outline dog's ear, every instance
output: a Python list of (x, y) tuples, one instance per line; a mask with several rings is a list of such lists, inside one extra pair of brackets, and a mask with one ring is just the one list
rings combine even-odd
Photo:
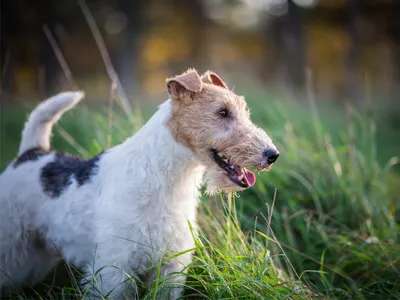
[(229, 89), (225, 82), (215, 73), (211, 71), (208, 71), (201, 76), (201, 80), (205, 83), (213, 84), (214, 85), (227, 89)]
[(195, 69), (190, 69), (183, 74), (167, 79), (166, 84), (168, 89), (169, 95), (170, 93), (172, 99), (177, 100), (186, 96), (187, 97), (194, 93), (202, 91), (203, 84), (199, 75)]

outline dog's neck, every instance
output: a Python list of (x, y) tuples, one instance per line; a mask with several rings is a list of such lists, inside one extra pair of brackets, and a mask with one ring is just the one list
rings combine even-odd
[(197, 162), (194, 152), (175, 140), (168, 126), (168, 121), (171, 117), (171, 100), (168, 100), (160, 105), (159, 109), (145, 125), (133, 136), (119, 146), (126, 156), (125, 163), (133, 166), (138, 164), (138, 159), (149, 162), (147, 169), (151, 170), (150, 174), (153, 174), (158, 182), (167, 180), (169, 186), (176, 186), (180, 184), (188, 184), (188, 181), (195, 180), (201, 165)]

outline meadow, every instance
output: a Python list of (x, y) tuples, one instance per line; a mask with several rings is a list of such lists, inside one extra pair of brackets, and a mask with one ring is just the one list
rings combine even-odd
[[(188, 269), (188, 279), (183, 299), (400, 299), (400, 179), (398, 151), (400, 147), (399, 135), (391, 121), (398, 106), (385, 107), (381, 102), (366, 109), (345, 105), (316, 104), (312, 97), (302, 102), (295, 102), (270, 95), (265, 90), (253, 87), (242, 87), (239, 92), (245, 95), (252, 113), (253, 122), (268, 131), (282, 154), (270, 172), (258, 174), (256, 186), (236, 195), (221, 194), (210, 196), (203, 194), (199, 208), (200, 233), (196, 240), (196, 253), (193, 263)], [(112, 145), (118, 144), (138, 129), (154, 113), (155, 107), (135, 107), (134, 122), (129, 121), (117, 104), (112, 107), (90, 109), (84, 106), (67, 113), (55, 128), (51, 146), (55, 149), (89, 157)], [(82, 299), (87, 293), (76, 287), (79, 275), (63, 265), (60, 270), (67, 281), (61, 285), (51, 279), (44, 285), (14, 291), (14, 299)], [(23, 123), (29, 113), (28, 109), (8, 107), (1, 112), (1, 145), (0, 168), (4, 169), (16, 153)], [(143, 289), (143, 299), (155, 299), (158, 291), (164, 287), (164, 282), (159, 281), (148, 289)]]

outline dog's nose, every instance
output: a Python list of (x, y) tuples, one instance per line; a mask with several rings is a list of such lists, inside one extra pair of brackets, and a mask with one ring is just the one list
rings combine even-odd
[(268, 163), (271, 164), (275, 162), (279, 156), (280, 154), (278, 150), (272, 149), (268, 149), (264, 151), (264, 155), (266, 156), (267, 160)]

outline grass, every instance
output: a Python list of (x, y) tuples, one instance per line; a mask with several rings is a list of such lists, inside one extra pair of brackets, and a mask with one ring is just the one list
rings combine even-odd
[[(262, 105), (258, 99), (267, 99), (265, 92), (252, 89), (247, 95), (255, 123), (267, 129), (281, 152), (281, 156), (272, 171), (267, 174), (259, 174), (256, 186), (231, 199), (224, 199), (222, 195), (211, 197), (204, 195), (199, 209), (201, 230), (196, 240), (196, 255), (193, 263), (188, 269), (188, 277), (184, 297), (188, 299), (297, 299), (325, 298), (334, 299), (400, 299), (400, 230), (399, 173), (393, 169), (399, 159), (382, 157), (380, 149), (385, 148), (381, 141), (378, 148), (376, 122), (348, 106), (346, 111), (335, 108), (318, 112), (314, 106), (282, 101), (269, 101), (267, 105)], [(116, 111), (111, 118), (108, 111), (91, 112), (84, 109), (70, 112), (62, 119), (53, 143), (55, 149), (89, 156), (112, 144), (118, 144), (141, 126), (139, 122), (134, 126)], [(27, 112), (20, 109), (11, 109), (2, 114), (2, 152), (1, 163), (3, 168), (16, 151), (24, 118)], [(56, 299), (81, 298), (74, 280), (63, 286), (53, 285), (39, 287), (41, 297)], [(144, 291), (144, 299), (152, 299), (166, 283), (160, 282)], [(30, 289), (18, 292), (26, 299), (36, 294)], [(144, 119), (151, 115), (151, 110), (145, 110), (135, 115)], [(66, 132), (76, 139), (72, 141)], [(392, 146), (394, 141), (385, 141)], [(74, 279), (68, 272), (65, 276)]]
[[(272, 172), (259, 181), (257, 188), (244, 193), (243, 212), (253, 209), (271, 195), (272, 188), (277, 188), (278, 194), (272, 225), (280, 242), (287, 251), (289, 258), (296, 269), (303, 273), (301, 277), (313, 283), (318, 290), (329, 298), (370, 299), (396, 299), (400, 297), (400, 267), (399, 222), (400, 203), (398, 184), (400, 175), (391, 168), (399, 162), (398, 158), (382, 159), (377, 149), (375, 122), (369, 118), (361, 116), (354, 108), (348, 108), (347, 118), (338, 118), (346, 124), (332, 128), (326, 126), (336, 115), (330, 111), (331, 116), (319, 114), (310, 107), (310, 111), (302, 114), (301, 107), (296, 108), (296, 103), (283, 103), (274, 107), (257, 108), (257, 112), (279, 127), (272, 129), (272, 136), (276, 137), (283, 158)], [(297, 114), (287, 115), (287, 107), (293, 107)], [(306, 118), (307, 124), (298, 118), (299, 114)], [(319, 270), (319, 272), (310, 272), (306, 270)], [(267, 229), (262, 223), (260, 228)], [(247, 201), (250, 197), (254, 201)]]
[[(193, 262), (187, 269), (188, 278), (185, 288), (184, 299), (400, 299), (400, 176), (399, 159), (391, 156), (399, 154), (400, 106), (389, 102), (390, 108), (381, 110), (384, 105), (374, 107), (364, 114), (352, 108), (323, 107), (319, 112), (312, 100), (306, 105), (288, 101), (275, 101), (262, 89), (244, 87), (239, 90), (246, 96), (253, 113), (253, 121), (268, 131), (282, 154), (270, 174), (259, 174), (256, 186), (228, 199), (221, 195), (210, 197), (203, 195), (199, 210), (200, 231), (196, 239), (196, 254)], [(98, 153), (102, 149), (119, 143), (141, 127), (142, 122), (152, 114), (153, 109), (130, 108), (109, 57), (99, 30), (87, 6), (80, 0), (80, 6), (94, 37), (113, 85), (111, 94), (117, 99), (124, 114), (113, 109), (98, 111), (84, 109), (69, 111), (56, 127), (52, 145), (57, 150), (88, 156)], [(80, 272), (60, 265), (56, 280), (52, 277), (44, 284), (15, 291), (14, 299), (80, 299), (87, 294), (77, 286)], [(18, 148), (22, 126), (29, 110), (18, 108), (8, 108), (0, 111), (0, 169), (4, 169), (13, 158)], [(60, 50), (53, 40), (47, 27), (46, 33), (71, 86), (78, 86)], [(144, 290), (143, 298), (152, 300), (167, 283), (160, 281)], [(373, 120), (370, 110), (376, 112), (380, 118)]]

